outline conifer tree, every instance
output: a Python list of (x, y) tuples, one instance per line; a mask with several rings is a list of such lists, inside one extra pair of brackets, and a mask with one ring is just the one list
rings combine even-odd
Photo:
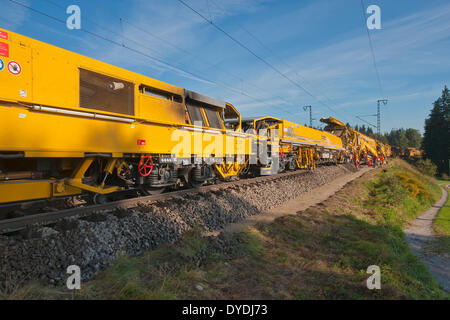
[(437, 165), (439, 174), (445, 173), (449, 174), (449, 166), (450, 130), (450, 94), (448, 89), (446, 86), (442, 92), (442, 96), (434, 102), (434, 106), (425, 122), (425, 129), (423, 143), (423, 148), (425, 153), (425, 157), (431, 159), (431, 161)]

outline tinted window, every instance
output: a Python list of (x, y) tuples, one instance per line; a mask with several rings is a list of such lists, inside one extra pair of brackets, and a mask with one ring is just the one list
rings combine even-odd
[(220, 129), (222, 129), (222, 127), (220, 119), (219, 119), (217, 111), (213, 109), (209, 108), (204, 108), (210, 127)]
[(180, 103), (182, 102), (182, 97), (178, 95), (168, 92), (158, 89), (142, 85), (140, 87), (140, 92), (145, 94), (159, 98), (168, 100)]
[(205, 122), (203, 118), (200, 105), (196, 104), (191, 101), (187, 101), (186, 105), (188, 110), (189, 116), (191, 120), (191, 124), (196, 125), (205, 126)]
[(88, 70), (80, 69), (80, 107), (110, 112), (130, 115), (134, 115), (134, 84), (115, 78), (96, 73)]

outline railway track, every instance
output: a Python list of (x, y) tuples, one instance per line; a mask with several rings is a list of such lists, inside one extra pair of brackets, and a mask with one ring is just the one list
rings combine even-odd
[(65, 218), (74, 217), (82, 218), (98, 212), (111, 210), (126, 210), (137, 206), (141, 204), (170, 199), (171, 198), (188, 194), (202, 193), (206, 192), (215, 191), (231, 188), (235, 186), (241, 186), (264, 183), (282, 179), (290, 178), (306, 174), (309, 171), (295, 171), (291, 172), (283, 173), (273, 176), (266, 176), (240, 180), (218, 184), (203, 186), (203, 187), (181, 190), (155, 195), (146, 196), (110, 202), (103, 204), (75, 208), (35, 214), (22, 217), (0, 220), (0, 234), (5, 234), (29, 228), (51, 224)]

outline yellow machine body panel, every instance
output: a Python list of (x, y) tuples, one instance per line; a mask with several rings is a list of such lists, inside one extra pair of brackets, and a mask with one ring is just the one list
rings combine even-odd
[(372, 154), (374, 156), (378, 157), (377, 144), (376, 140), (373, 139), (357, 131), (355, 131), (357, 134), (358, 144), (362, 147), (360, 147), (362, 151), (365, 151)]
[(350, 127), (347, 127), (343, 122), (331, 117), (328, 118), (322, 118), (320, 121), (327, 124), (325, 130), (331, 133), (335, 134), (339, 136), (343, 139), (345, 148), (354, 153), (360, 155), (368, 153), (376, 157), (380, 156), (379, 155), (379, 151), (387, 156), (391, 153), (390, 150), (390, 146), (384, 145), (380, 142), (361, 133), (357, 131)]
[[(132, 161), (136, 169), (140, 164), (139, 159), (154, 157), (157, 161), (163, 156), (174, 162), (178, 159), (213, 159), (218, 172), (223, 179), (238, 174), (245, 166), (238, 163), (238, 157), (246, 159), (252, 154), (252, 140), (255, 136), (243, 133), (241, 127), (241, 116), (231, 104), (224, 102), (145, 76), (0, 28), (0, 176), (0, 203), (50, 198), (88, 192), (94, 194), (109, 194), (123, 189), (121, 185), (108, 184), (106, 179), (114, 174), (126, 176), (125, 172)], [(89, 169), (100, 170), (101, 179), (88, 183), (83, 182)], [(227, 114), (237, 118), (238, 122), (231, 129), (225, 125), (224, 119)], [(140, 186), (164, 177), (155, 168), (156, 177), (139, 182)], [(171, 180), (177, 169), (172, 165), (168, 176)], [(96, 161), (103, 164), (98, 168), (89, 166)], [(45, 178), (36, 177), (35, 173), (45, 172)], [(178, 183), (175, 179), (168, 181), (167, 185)], [(7, 181), (10, 174), (19, 178)], [(50, 171), (57, 168), (58, 174)]]
[[(1, 57), (6, 67), (0, 73), (0, 151), (23, 151), (27, 157), (82, 157), (86, 153), (111, 153), (118, 157), (125, 153), (173, 154), (178, 157), (194, 155), (201, 156), (207, 154), (213, 149), (216, 156), (224, 156), (222, 145), (235, 146), (227, 149), (233, 154), (249, 154), (251, 149), (248, 135), (242, 134), (236, 135), (222, 127), (213, 129), (206, 123), (201, 128), (191, 124), (185, 105), (186, 90), (181, 88), (38, 41), (0, 28), (3, 33), (8, 35), (6, 39), (0, 39), (4, 46), (8, 45), (8, 57)], [(21, 70), (15, 71), (8, 70), (11, 60)], [(118, 94), (113, 95), (108, 93), (115, 90), (115, 86), (119, 87)], [(219, 117), (220, 107), (213, 110)], [(94, 96), (95, 89), (101, 93)], [(184, 144), (179, 143), (184, 138)], [(204, 113), (205, 123), (207, 118)]]
[(423, 150), (419, 150), (411, 147), (409, 147), (405, 149), (405, 154), (410, 157), (422, 157), (423, 155)]
[(253, 120), (255, 123), (261, 121), (274, 121), (280, 124), (279, 131), (280, 143), (293, 143), (298, 145), (322, 147), (327, 149), (344, 150), (341, 139), (333, 134), (304, 126), (293, 122), (272, 117), (264, 117)]
[[(26, 102), (51, 106), (57, 106), (65, 108), (86, 111), (86, 108), (80, 107), (80, 70), (88, 70), (135, 84), (133, 89), (137, 100), (135, 113), (137, 117), (147, 114), (147, 110), (154, 100), (139, 96), (139, 84), (181, 96), (184, 94), (184, 89), (96, 60), (25, 36), (2, 29), (0, 31), (9, 35), (7, 41), (0, 38), (0, 42), (8, 43), (10, 57), (0, 57), (5, 62), (5, 68), (0, 74), (0, 83), (9, 85), (0, 87), (0, 96), (2, 100)], [(13, 60), (20, 68), (20, 72), (9, 72), (8, 65)], [(171, 108), (167, 108), (161, 116), (165, 116), (167, 120), (172, 120)], [(105, 111), (105, 113), (114, 114), (126, 117), (130, 115)], [(183, 118), (180, 119), (181, 123), (185, 123), (183, 113)]]
[(329, 133), (308, 127), (285, 120), (283, 120), (283, 140), (293, 140), (304, 144), (308, 144), (329, 149), (344, 150), (342, 144), (342, 140), (338, 137)]
[[(53, 180), (19, 180), (13, 181), (0, 182), (0, 203), (14, 202), (23, 201), (31, 199), (41, 199), (64, 196), (71, 195), (76, 195), (81, 193), (81, 189), (66, 185), (60, 184)], [(59, 185), (63, 186), (58, 190)]]
[(180, 127), (160, 124), (135, 123), (127, 123), (62, 115), (56, 113), (38, 112), (33, 111), (26, 107), (12, 106), (0, 103), (0, 151), (24, 151), (26, 157), (84, 157), (86, 153), (116, 153), (119, 158), (124, 153), (140, 153), (169, 154), (179, 157), (195, 154), (201, 156), (214, 146), (212, 152), (217, 156), (224, 156), (224, 150), (221, 146), (228, 144), (228, 149), (231, 154), (248, 154), (250, 150), (250, 139), (243, 137), (235, 136), (233, 132), (228, 133), (217, 130), (209, 132), (196, 131), (193, 127), (187, 126)]

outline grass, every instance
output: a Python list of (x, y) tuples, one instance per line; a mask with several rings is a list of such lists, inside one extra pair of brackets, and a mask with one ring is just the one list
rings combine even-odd
[[(434, 222), (434, 228), (437, 234), (441, 235), (442, 236), (450, 236), (450, 197), (449, 197), (443, 208), (440, 210)], [(446, 187), (446, 191), (450, 193), (450, 189)]]
[(449, 177), (445, 175), (446, 176), (442, 176), (438, 178), (437, 179), (438, 184), (450, 184), (450, 179)]
[[(429, 248), (435, 253), (447, 256), (450, 256), (450, 196), (444, 206), (440, 210), (438, 214), (433, 222), (433, 228), (437, 235), (437, 240), (432, 242)], [(448, 193), (450, 194), (450, 188), (445, 187)]]
[[(440, 190), (433, 179), (423, 176), (411, 166), (402, 161), (392, 160), (388, 170), (375, 170), (350, 183), (335, 195), (323, 203), (292, 216), (281, 217), (269, 224), (258, 224), (241, 233), (227, 233), (214, 237), (204, 237), (199, 227), (189, 232), (177, 243), (160, 247), (139, 257), (119, 257), (111, 267), (101, 272), (91, 280), (82, 284), (82, 289), (73, 294), (64, 289), (33, 284), (9, 294), (4, 294), (2, 298), (71, 299), (439, 299), (445, 297), (424, 265), (413, 255), (404, 240), (402, 229), (406, 223), (431, 206), (440, 196)], [(381, 290), (370, 290), (366, 288), (367, 268), (371, 265), (378, 265), (381, 269)], [(204, 290), (195, 289), (199, 284)]]

